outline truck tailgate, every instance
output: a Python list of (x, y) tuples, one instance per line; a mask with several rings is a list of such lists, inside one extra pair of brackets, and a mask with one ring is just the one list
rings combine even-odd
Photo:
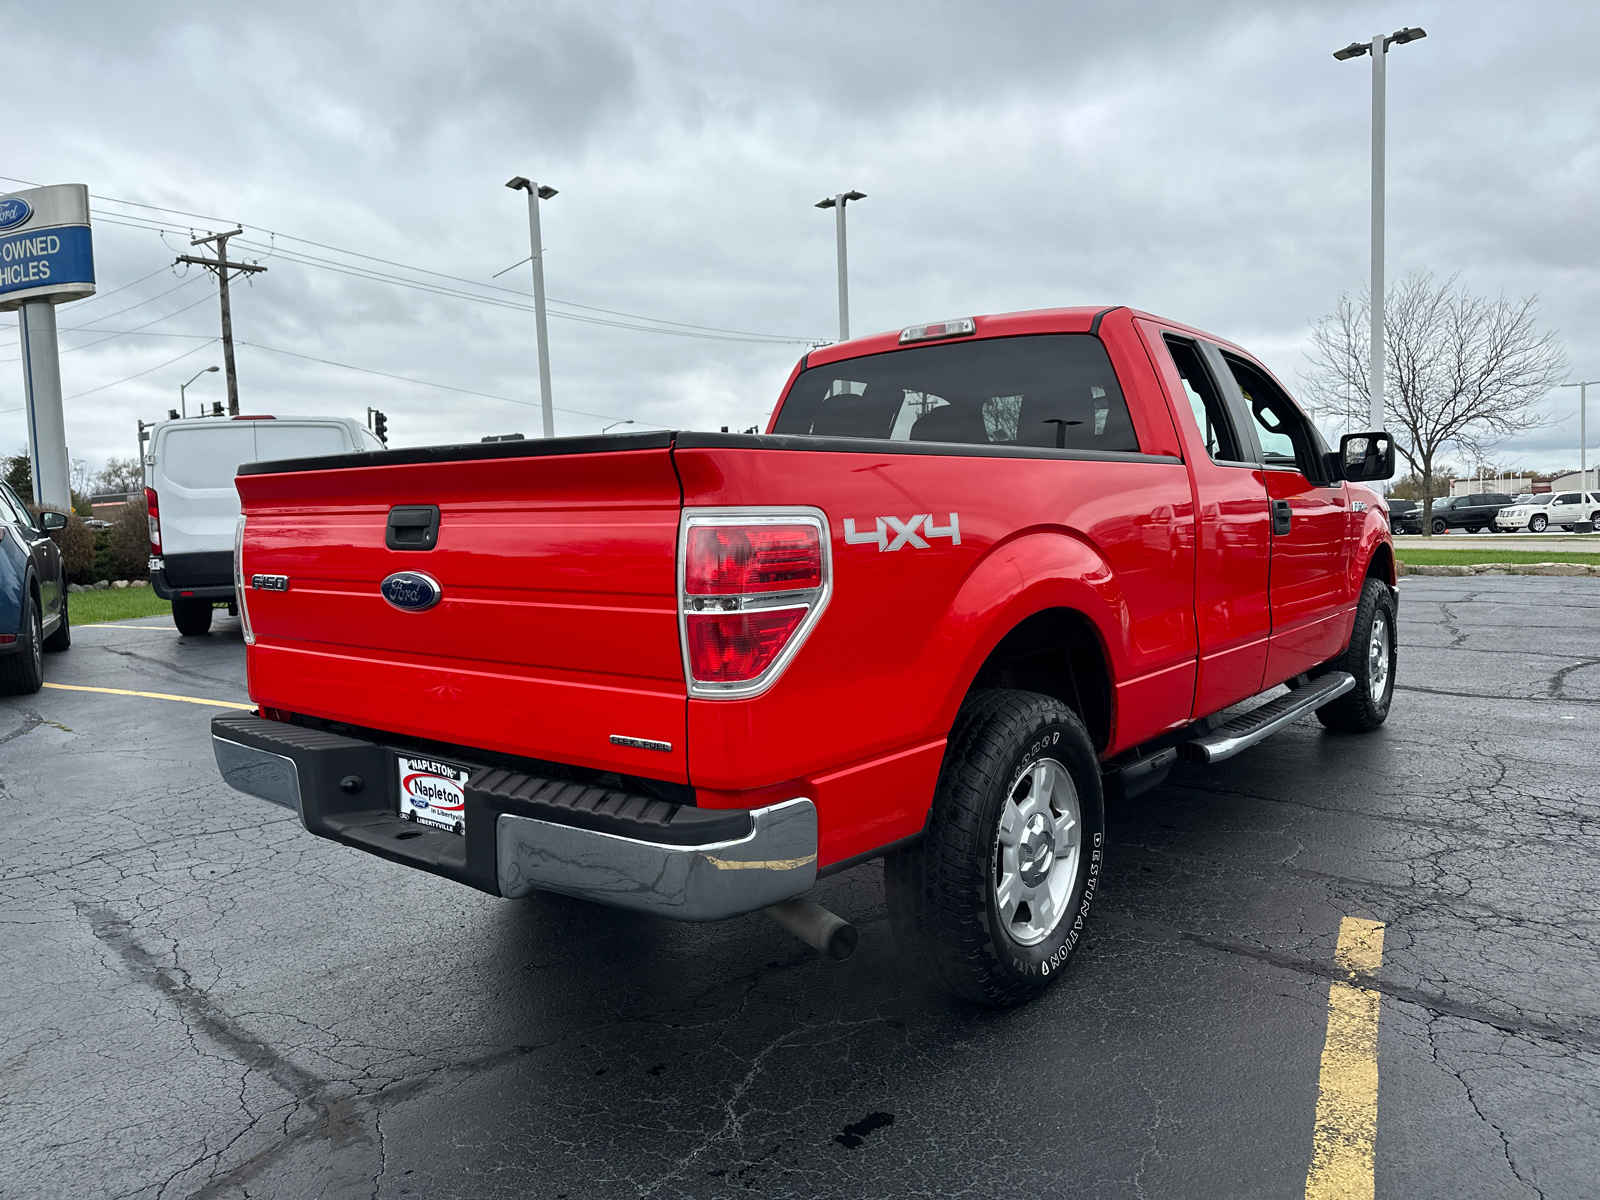
[[(478, 447), (401, 453), (420, 461), (396, 462), (392, 453), (382, 465), (303, 469), (304, 462), (253, 465), (237, 480), (245, 514), (242, 559), (248, 615), (255, 642), (250, 661), (250, 693), (262, 705), (431, 740), (686, 783), (685, 690), (675, 608), (675, 557), (681, 495), (667, 434), (605, 439), (606, 450), (548, 455), (531, 445), (510, 457), (489, 457)], [(389, 549), (385, 532), (392, 507), (438, 505), (438, 541), (432, 549)], [(380, 594), (382, 581), (399, 571), (422, 571), (438, 583), (441, 599), (426, 611), (402, 611)], [(287, 576), (287, 591), (251, 587), (254, 575)], [(665, 751), (612, 744), (612, 735), (670, 745)]]

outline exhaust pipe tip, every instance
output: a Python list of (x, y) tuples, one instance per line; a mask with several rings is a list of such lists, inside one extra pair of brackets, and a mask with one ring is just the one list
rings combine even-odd
[(858, 943), (858, 934), (854, 926), (842, 918), (802, 895), (761, 910), (766, 915), (807, 944), (837, 961), (848, 959), (854, 952)]

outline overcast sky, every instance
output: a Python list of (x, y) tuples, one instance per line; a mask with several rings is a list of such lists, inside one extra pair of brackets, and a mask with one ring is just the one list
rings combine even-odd
[[(1024, 4), (642, 3), (312, 4), (270, 6), (89, 3), (6, 7), (7, 104), (0, 187), (82, 181), (92, 192), (100, 297), (62, 307), (62, 369), (70, 453), (93, 467), (135, 449), (135, 420), (164, 417), (184, 379), (221, 359), (215, 287), (206, 273), (169, 266), (194, 232), (245, 225), (243, 254), (270, 269), (233, 292), (244, 411), (362, 416), (369, 405), (386, 411), (394, 446), (539, 430), (536, 355), (527, 266), (493, 277), (529, 253), (525, 198), (502, 185), (520, 173), (561, 190), (543, 209), (551, 346), (558, 434), (594, 432), (613, 421), (699, 429), (763, 424), (798, 355), (837, 334), (833, 214), (812, 207), (823, 195), (856, 187), (869, 198), (849, 208), (852, 328), (858, 335), (942, 317), (1060, 305), (1126, 303), (1207, 329), (1254, 349), (1293, 389), (1304, 371), (1308, 326), (1367, 277), (1369, 61), (1335, 62), (1333, 48), (1413, 24), (1429, 36), (1389, 55), (1389, 269), (1456, 273), (1477, 292), (1540, 295), (1542, 327), (1558, 330), (1577, 378), (1600, 377), (1600, 290), (1597, 281), (1600, 94), (1595, 4), (1070, 3)], [(1553, 425), (1502, 447), (1497, 457), (1544, 469), (1577, 465), (1576, 391), (1548, 400)], [(0, 318), (1, 446), (25, 443), (14, 317)], [(494, 305), (356, 276), (352, 269), (466, 291)], [(667, 334), (662, 321), (758, 335), (767, 341)], [(189, 389), (195, 401), (224, 398), (220, 373)], [(350, 370), (349, 366), (506, 398), (497, 400)], [(1598, 394), (1589, 439), (1600, 445)]]

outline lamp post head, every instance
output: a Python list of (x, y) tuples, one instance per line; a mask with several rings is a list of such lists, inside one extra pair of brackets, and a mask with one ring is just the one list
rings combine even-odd
[(1421, 39), (1427, 36), (1424, 29), (1417, 27), (1410, 27), (1397, 31), (1385, 41), (1389, 44), (1402, 44)]
[(214, 373), (220, 370), (219, 366), (213, 365), (205, 369), (205, 373)]
[(505, 187), (515, 190), (525, 190), (541, 199), (549, 199), (558, 194), (558, 190), (546, 185), (537, 185), (525, 177), (517, 176), (506, 182)]
[(866, 198), (866, 194), (856, 190), (852, 190), (835, 197), (827, 197), (814, 206), (821, 209), (830, 209), (838, 206), (842, 207), (845, 202), (858, 200)]
[(1336, 60), (1343, 61), (1370, 53), (1370, 44), (1362, 42), (1353, 42), (1347, 46), (1334, 52), (1333, 56)]

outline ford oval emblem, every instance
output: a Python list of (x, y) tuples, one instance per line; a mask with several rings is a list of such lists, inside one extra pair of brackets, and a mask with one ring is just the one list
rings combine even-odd
[(406, 611), (419, 612), (428, 610), (438, 604), (442, 596), (442, 590), (436, 580), (424, 573), (413, 571), (401, 571), (390, 575), (381, 582), (380, 591), (386, 601), (396, 608)]
[(27, 201), (19, 197), (13, 196), (0, 198), (0, 231), (11, 229), (24, 223), (31, 217), (33, 210)]

